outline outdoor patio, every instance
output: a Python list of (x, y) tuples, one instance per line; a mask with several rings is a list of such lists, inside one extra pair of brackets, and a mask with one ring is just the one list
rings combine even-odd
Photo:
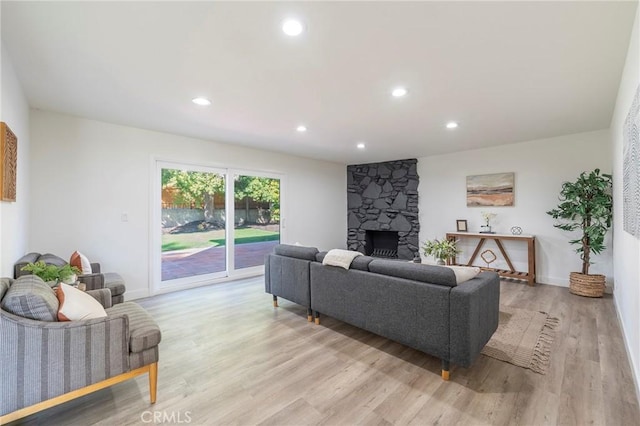
[[(226, 267), (226, 246), (219, 246), (202, 249), (192, 249), (166, 252), (162, 254), (162, 281), (175, 279), (224, 271)], [(235, 246), (235, 263), (236, 269), (239, 269), (263, 265), (265, 255), (271, 252), (278, 241), (268, 241), (266, 242), (260, 242), (239, 244)]]

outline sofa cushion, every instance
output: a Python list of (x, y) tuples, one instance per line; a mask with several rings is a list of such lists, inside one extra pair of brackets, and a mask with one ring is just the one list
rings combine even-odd
[(457, 286), (455, 274), (451, 269), (438, 266), (418, 264), (414, 263), (380, 259), (375, 259), (369, 263), (369, 270), (375, 273), (428, 283), (452, 287)]
[(364, 271), (369, 271), (369, 265), (375, 258), (368, 256), (366, 256), (362, 255), (364, 256), (359, 256), (355, 258), (351, 264), (351, 269), (354, 269)]
[(50, 253), (46, 253), (39, 256), (38, 261), (42, 261), (48, 265), (63, 266), (67, 264), (68, 262), (58, 256), (55, 255)]
[(316, 254), (318, 253), (318, 249), (314, 247), (309, 247), (292, 245), (284, 244), (275, 245), (274, 252), (277, 256), (278, 255), (313, 261), (316, 260)]
[(316, 254), (315, 259), (318, 262), (322, 263), (324, 259), (324, 258), (328, 252), (326, 251), (321, 251)]
[(45, 321), (57, 321), (58, 301), (54, 292), (40, 277), (33, 275), (24, 275), (15, 280), (6, 293), (0, 305), (4, 310), (19, 316), (31, 319)]
[(129, 319), (129, 326), (130, 338), (129, 345), (130, 352), (137, 353), (152, 348), (158, 345), (161, 339), (161, 333), (157, 324), (149, 314), (141, 307), (135, 303), (131, 302), (124, 302), (107, 309), (108, 316), (123, 314), (127, 315)]

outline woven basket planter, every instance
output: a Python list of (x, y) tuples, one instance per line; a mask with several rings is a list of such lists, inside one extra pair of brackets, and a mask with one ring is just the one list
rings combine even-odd
[(576, 272), (570, 272), (570, 293), (587, 297), (602, 297), (605, 289), (605, 276), (597, 274), (584, 274)]

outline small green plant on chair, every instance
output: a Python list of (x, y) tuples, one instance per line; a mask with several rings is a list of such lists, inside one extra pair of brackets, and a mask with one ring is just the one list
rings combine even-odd
[(59, 266), (47, 264), (43, 261), (38, 261), (34, 263), (30, 263), (20, 269), (31, 273), (39, 277), (46, 282), (71, 282), (75, 281), (74, 276), (80, 275), (80, 270), (76, 267), (69, 264)]

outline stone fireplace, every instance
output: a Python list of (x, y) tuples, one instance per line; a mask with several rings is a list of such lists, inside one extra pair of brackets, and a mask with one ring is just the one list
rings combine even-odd
[(348, 225), (347, 247), (351, 250), (356, 250), (368, 255), (412, 260), (419, 252), (418, 186), (419, 180), (416, 169), (417, 159), (409, 159), (380, 163), (353, 165), (347, 166)]

